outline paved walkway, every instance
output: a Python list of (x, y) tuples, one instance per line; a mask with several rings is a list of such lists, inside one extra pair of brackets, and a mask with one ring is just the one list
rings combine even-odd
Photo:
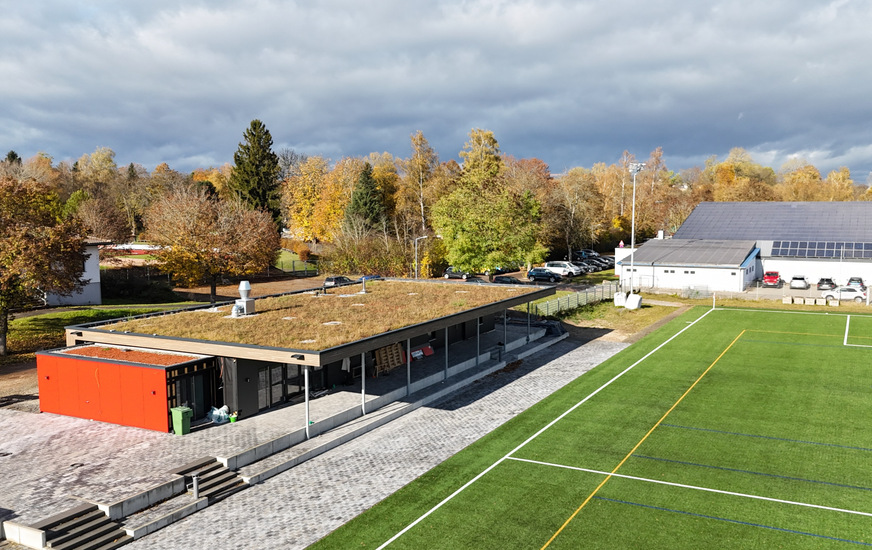
[[(166, 528), (135, 542), (130, 548), (299, 548), (310, 544), (488, 432), (626, 346), (622, 344), (595, 341), (582, 345), (578, 340), (565, 340), (523, 361), (518, 369), (491, 374), (438, 406), (419, 409), (387, 425)], [(217, 426), (184, 437), (49, 414), (34, 414), (0, 408), (0, 465), (7, 474), (0, 476), (0, 519), (31, 523), (81, 503), (80, 499), (108, 503), (172, 478), (166, 473), (175, 466), (205, 456), (217, 456), (288, 431), (287, 416), (299, 414), (290, 407), (232, 424)]]
[(517, 370), (499, 372), (475, 383), (459, 394), (433, 406), (421, 408), (365, 435), (135, 542), (126, 549), (171, 548), (215, 550), (244, 548), (249, 549), (305, 548), (505, 422), (627, 346), (623, 344), (598, 340), (583, 344), (577, 340), (567, 339), (525, 360)]

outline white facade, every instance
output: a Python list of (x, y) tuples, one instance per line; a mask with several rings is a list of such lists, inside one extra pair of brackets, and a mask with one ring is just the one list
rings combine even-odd
[[(641, 265), (634, 265), (633, 282), (634, 287), (641, 290), (653, 288), (664, 289), (694, 289), (714, 291), (742, 292), (757, 276), (756, 262), (752, 261), (747, 265), (738, 267)], [(620, 272), (621, 284), (622, 288), (629, 288), (630, 280), (630, 266), (628, 260)]]
[(67, 305), (98, 305), (102, 303), (101, 284), (99, 262), (99, 250), (96, 244), (88, 244), (85, 249), (85, 256), (84, 271), (81, 279), (87, 284), (78, 292), (75, 292), (68, 296), (63, 296), (52, 293), (46, 293), (46, 305), (52, 306)]
[[(782, 279), (788, 283), (793, 276), (804, 276), (809, 283), (813, 285), (821, 278), (832, 278), (837, 285), (845, 285), (850, 277), (862, 277), (865, 283), (869, 284), (872, 279), (872, 263), (860, 260), (849, 260), (810, 258), (794, 258), (770, 257), (762, 259), (763, 271), (777, 271)], [(762, 277), (762, 272), (758, 275)]]

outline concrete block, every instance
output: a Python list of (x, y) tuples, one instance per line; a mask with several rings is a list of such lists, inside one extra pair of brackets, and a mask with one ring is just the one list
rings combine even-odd
[(816, 303), (816, 299), (814, 298), (806, 297), (804, 300), (804, 304), (807, 305), (815, 305)]
[(783, 304), (792, 304), (792, 297), (788, 296), (784, 296), (782, 300)]
[(45, 547), (46, 541), (46, 532), (42, 530), (33, 528), (26, 525), (11, 521), (4, 521), (4, 531), (7, 540), (32, 548), (40, 549)]
[(827, 302), (825, 298), (816, 298), (815, 303), (816, 301), (816, 305), (826, 305)]
[(840, 304), (839, 300), (836, 300), (834, 299), (829, 301), (829, 305), (832, 306), (836, 307), (840, 305)]

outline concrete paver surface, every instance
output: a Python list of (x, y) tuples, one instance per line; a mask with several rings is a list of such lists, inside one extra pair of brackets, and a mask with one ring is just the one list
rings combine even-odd
[(174, 548), (214, 550), (244, 548), (248, 549), (305, 548), (505, 422), (520, 413), (627, 346), (627, 344), (597, 340), (584, 344), (576, 340), (567, 339), (527, 359), (515, 370), (505, 369), (473, 384), (458, 394), (436, 404), (418, 409), (386, 425), (148, 536), (128, 545), (129, 549)]

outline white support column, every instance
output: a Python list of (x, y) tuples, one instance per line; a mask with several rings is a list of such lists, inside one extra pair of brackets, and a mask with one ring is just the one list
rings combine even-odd
[(367, 414), (366, 413), (365, 404), (365, 383), (366, 379), (365, 360), (365, 352), (362, 352), (360, 357), (361, 361), (361, 377), (362, 381), (361, 404), (361, 410), (363, 415)]
[(304, 381), (305, 403), (305, 429), (306, 439), (310, 439), (310, 432), (309, 428), (310, 424), (309, 396), (309, 366), (304, 366)]

